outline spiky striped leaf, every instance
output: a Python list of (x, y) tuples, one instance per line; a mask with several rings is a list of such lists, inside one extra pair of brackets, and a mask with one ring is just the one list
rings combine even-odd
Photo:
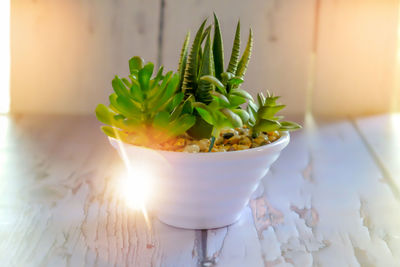
[(180, 75), (179, 90), (182, 90), (182, 85), (183, 83), (186, 66), (187, 60), (188, 48), (190, 37), (190, 33), (189, 31), (186, 35), (181, 52), (178, 69), (178, 71)]
[(240, 60), (238, 66), (236, 73), (236, 77), (237, 76), (242, 78), (245, 75), (251, 55), (253, 43), (253, 36), (252, 31), (250, 28), (249, 35), (246, 47)]
[(231, 55), (227, 71), (233, 74), (237, 73), (236, 72), (239, 60), (240, 50), (240, 22), (239, 20), (236, 29), (236, 31)]
[[(202, 58), (200, 74), (200, 77), (206, 75), (214, 75), (214, 63), (211, 45), (211, 39), (210, 32), (208, 32), (207, 37), (206, 43), (204, 49), (204, 54)], [(207, 104), (211, 102), (212, 100), (212, 96), (211, 98), (210, 91), (214, 91), (213, 84), (207, 81), (201, 80), (198, 83), (198, 87), (196, 91), (195, 97), (197, 101), (202, 102)]]
[(183, 90), (186, 95), (189, 95), (194, 93), (197, 88), (198, 66), (198, 58), (199, 52), (201, 48), (201, 39), (204, 27), (206, 20), (204, 20), (196, 34), (195, 38), (192, 45), (191, 50), (188, 56), (185, 73), (184, 75), (183, 86)]

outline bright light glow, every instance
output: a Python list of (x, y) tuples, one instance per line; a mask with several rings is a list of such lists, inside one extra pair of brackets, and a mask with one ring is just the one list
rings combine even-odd
[(140, 210), (144, 211), (153, 187), (152, 182), (152, 178), (149, 174), (148, 170), (141, 167), (129, 170), (121, 179), (120, 182), (119, 190), (125, 202), (128, 207), (136, 210)]
[(0, 85), (0, 114), (9, 113), (10, 99), (10, 0), (2, 0), (0, 3), (0, 34), (1, 38), (0, 47)]

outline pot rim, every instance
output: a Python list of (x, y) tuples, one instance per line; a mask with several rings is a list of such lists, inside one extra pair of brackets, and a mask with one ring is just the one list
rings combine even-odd
[(169, 156), (173, 157), (196, 158), (225, 158), (243, 156), (247, 156), (263, 154), (267, 152), (272, 152), (281, 151), (289, 143), (290, 139), (290, 135), (288, 131), (282, 131), (279, 139), (269, 144), (254, 148), (251, 148), (243, 150), (224, 152), (207, 152), (193, 153), (173, 151), (162, 150), (149, 148), (148, 147), (138, 146), (126, 143), (112, 137), (108, 137), (111, 144), (117, 149), (119, 147), (118, 143), (128, 148), (132, 148), (146, 152), (156, 152), (167, 157)]

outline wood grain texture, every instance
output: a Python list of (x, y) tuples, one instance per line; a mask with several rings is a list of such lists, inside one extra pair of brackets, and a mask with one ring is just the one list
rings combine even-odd
[(190, 30), (192, 34), (192, 40), (202, 20), (208, 17), (209, 22), (213, 23), (213, 10), (219, 16), (225, 50), (225, 62), (228, 63), (231, 51), (236, 24), (239, 17), (241, 22), (242, 42), (242, 52), (247, 41), (248, 29), (252, 27), (254, 34), (254, 42), (253, 53), (243, 86), (254, 95), (258, 92), (268, 90), (282, 96), (282, 100), (287, 105), (286, 114), (297, 115), (303, 114), (305, 110), (306, 90), (308, 84), (309, 68), (313, 37), (314, 9), (314, 1), (297, 1), (293, 0), (275, 1), (264, 1), (260, 0), (242, 1), (236, 0), (232, 1), (224, 0), (215, 1), (209, 0), (197, 1), (199, 0), (180, 1), (166, 0), (164, 31), (164, 44), (162, 48), (163, 58), (163, 64), (169, 69), (177, 69), (180, 50), (187, 31)]
[(140, 0), (96, 1), (92, 0), (50, 1), (23, 0), (11, 2), (11, 110), (16, 113), (53, 113), (76, 114), (91, 114), (98, 103), (107, 101), (108, 94), (112, 91), (111, 81), (115, 74), (125, 75), (129, 72), (128, 61), (131, 56), (139, 55), (154, 62), (157, 58), (157, 50), (159, 2)]
[[(360, 118), (355, 120), (355, 124), (381, 167), (384, 171), (386, 183), (387, 182), (396, 186), (395, 191), (399, 192), (400, 188), (400, 113), (395, 114), (387, 114), (370, 117)], [(400, 197), (400, 195), (396, 196)]]
[(387, 0), (383, 1), (377, 0), (364, 1), (358, 0), (319, 0), (320, 4), (318, 26), (315, 86), (313, 93), (312, 109), (314, 114), (323, 116), (338, 117), (367, 115), (376, 113), (389, 112), (391, 108), (393, 89), (395, 78), (396, 59), (398, 51), (399, 1), (395, 0)]
[[(371, 146), (384, 147), (383, 151), (376, 149), (378, 155), (383, 159), (391, 159), (399, 137), (386, 130), (387, 120), (385, 116), (359, 120), (356, 129), (350, 121), (320, 124), (292, 134), (291, 142), (263, 180), (263, 189), (253, 196), (238, 222), (227, 227), (209, 230), (205, 232), (179, 229), (163, 224), (150, 212), (148, 224), (143, 215), (128, 208), (119, 193), (118, 178), (124, 166), (99, 129), (93, 116), (26, 116), (0, 117), (0, 193), (0, 262), (5, 266), (215, 266), (385, 266), (398, 266), (400, 262), (400, 230), (397, 225), (400, 218), (400, 203), (389, 183), (385, 183), (383, 168), (377, 164), (359, 131), (370, 136)], [(385, 165), (391, 173), (390, 165), (394, 162), (390, 161)], [(385, 130), (368, 132), (372, 128)], [(379, 144), (374, 142), (376, 136), (380, 139)]]

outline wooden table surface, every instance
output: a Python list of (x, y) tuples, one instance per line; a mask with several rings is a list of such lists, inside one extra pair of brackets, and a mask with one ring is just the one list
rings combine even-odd
[(93, 117), (63, 116), (0, 116), (0, 266), (7, 266), (174, 266), (336, 266), (400, 266), (400, 115), (386, 115), (328, 123), (309, 124), (304, 130), (292, 134), (291, 142), (263, 180), (264, 195), (252, 200), (237, 223), (227, 227), (205, 231), (183, 230), (163, 224), (151, 212), (148, 226), (142, 213), (127, 208), (117, 191), (115, 181), (123, 165), (120, 159), (99, 130), (99, 125)]

